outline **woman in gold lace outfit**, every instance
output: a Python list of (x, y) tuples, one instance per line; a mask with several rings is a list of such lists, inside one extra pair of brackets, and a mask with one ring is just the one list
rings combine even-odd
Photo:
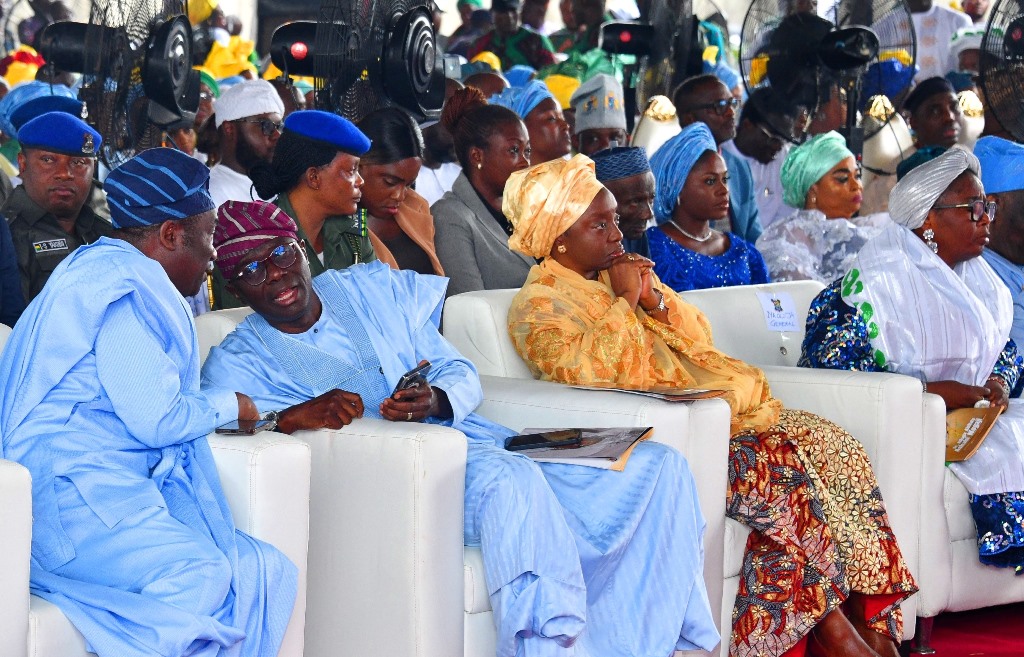
[(551, 161), (513, 174), (505, 189), (503, 210), (515, 227), (509, 247), (543, 261), (533, 268), (509, 311), (508, 326), (517, 349), (538, 378), (574, 384), (606, 383), (633, 388), (668, 386), (724, 389), (732, 412), (727, 514), (750, 528), (734, 612), (729, 654), (741, 657), (814, 654), (894, 657), (903, 628), (899, 604), (917, 589), (896, 544), (868, 458), (854, 438), (838, 427), (810, 413), (786, 409), (772, 396), (762, 371), (715, 350), (706, 318), (653, 275), (651, 260), (622, 252), (613, 196), (596, 181), (592, 160), (578, 155), (569, 161)]

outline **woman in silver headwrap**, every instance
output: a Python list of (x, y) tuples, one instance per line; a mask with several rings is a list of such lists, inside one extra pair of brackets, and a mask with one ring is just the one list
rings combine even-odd
[(987, 204), (976, 156), (956, 146), (908, 173), (892, 190), (889, 207), (893, 222), (863, 247), (845, 276), (824, 290), (810, 307), (801, 363), (805, 367), (895, 372), (921, 379), (926, 391), (942, 396), (948, 410), (987, 404), (1008, 406), (977, 453), (969, 459), (949, 466), (968, 490), (978, 533), (981, 562), (1021, 570), (1024, 565), (1024, 402), (1009, 400), (1024, 366), (1009, 335), (1013, 312), (1011, 297), (1003, 282), (980, 256), (989, 239), (989, 227), (995, 216), (995, 204)]

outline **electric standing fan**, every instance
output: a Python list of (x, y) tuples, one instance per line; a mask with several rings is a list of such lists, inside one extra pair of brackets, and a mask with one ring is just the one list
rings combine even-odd
[(137, 0), (101, 3), (95, 0), (90, 7), (89, 23), (59, 22), (46, 26), (39, 38), (39, 49), (49, 66), (83, 74), (79, 98), (87, 104), (89, 121), (104, 138), (100, 157), (109, 168), (114, 168), (140, 151), (163, 144), (166, 129), (176, 125), (192, 125), (199, 102), (199, 74), (191, 68), (191, 28), (180, 0)]
[(283, 25), (275, 31), (271, 46), (271, 59), (286, 74), (315, 76), (315, 103), (317, 108), (338, 113), (355, 122), (375, 109), (394, 104), (404, 108), (418, 119), (438, 118), (444, 99), (446, 60), (438, 54), (429, 0), (367, 0), (359, 2), (324, 0), (320, 6), (318, 22), (297, 21)]
[[(876, 84), (896, 97), (910, 85), (916, 53), (916, 42), (911, 14), (905, 0), (840, 0), (824, 10), (822, 16), (806, 11), (798, 11), (805, 4), (794, 0), (754, 0), (744, 20), (740, 48), (740, 69), (747, 91), (770, 87), (813, 113), (834, 94), (844, 89), (847, 95), (847, 117), (843, 131), (851, 150), (859, 156), (864, 140), (882, 127), (875, 122), (866, 131), (858, 119), (858, 111), (862, 108), (860, 95), (865, 76), (869, 70), (880, 77)], [(900, 62), (899, 72), (887, 73), (883, 63), (890, 59)], [(770, 123), (772, 108), (758, 108)], [(785, 127), (771, 125), (778, 134), (786, 134)]]
[(1024, 5), (1018, 0), (999, 0), (990, 13), (989, 23), (982, 41), (981, 50), (980, 82), (987, 110), (992, 113), (997, 122), (1018, 142), (1024, 141)]

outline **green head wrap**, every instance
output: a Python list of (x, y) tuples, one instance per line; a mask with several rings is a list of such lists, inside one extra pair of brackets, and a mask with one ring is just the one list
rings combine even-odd
[(800, 209), (804, 208), (808, 190), (830, 170), (845, 159), (854, 155), (846, 146), (845, 139), (834, 130), (817, 136), (789, 151), (781, 170), (781, 180), (784, 191), (784, 202), (789, 206)]
[(220, 97), (220, 93), (219, 84), (213, 76), (207, 70), (199, 70), (200, 79), (201, 83), (206, 85), (210, 89), (213, 94), (215, 99)]

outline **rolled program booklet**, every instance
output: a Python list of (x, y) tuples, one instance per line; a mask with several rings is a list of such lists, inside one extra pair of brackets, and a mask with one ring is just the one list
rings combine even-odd
[(622, 471), (632, 451), (639, 442), (650, 437), (654, 427), (624, 427), (619, 428), (538, 429), (526, 428), (521, 435), (511, 437), (506, 443), (506, 449), (520, 452), (537, 461), (570, 464)]

